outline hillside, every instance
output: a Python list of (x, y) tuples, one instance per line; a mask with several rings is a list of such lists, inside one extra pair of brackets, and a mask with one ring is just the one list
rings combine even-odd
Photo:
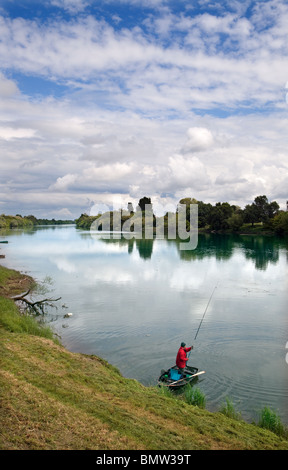
[(23, 286), (32, 280), (17, 273), (0, 267), (0, 332), (1, 354), (1, 397), (2, 407), (0, 419), (0, 449), (5, 450), (162, 450), (257, 450), (288, 450), (288, 441), (267, 430), (262, 429), (255, 425), (228, 418), (221, 413), (212, 413), (181, 401), (161, 395), (157, 387), (145, 387), (136, 381), (122, 377), (119, 371), (99, 357), (73, 353), (69, 352), (55, 339), (47, 327), (38, 326), (34, 320), (20, 315), (13, 301), (9, 299), (10, 294), (23, 291)]

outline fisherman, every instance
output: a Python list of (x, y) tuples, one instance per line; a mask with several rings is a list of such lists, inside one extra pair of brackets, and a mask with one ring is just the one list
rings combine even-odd
[(180, 373), (184, 376), (184, 372), (187, 362), (189, 358), (187, 356), (187, 352), (191, 351), (193, 348), (193, 346), (189, 347), (186, 347), (186, 343), (182, 342), (177, 354), (176, 359), (176, 364), (178, 368)]

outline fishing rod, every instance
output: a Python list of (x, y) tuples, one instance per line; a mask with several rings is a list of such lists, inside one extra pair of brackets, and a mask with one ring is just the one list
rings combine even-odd
[(206, 307), (201, 320), (197, 331), (195, 335), (194, 340), (195, 341), (200, 329), (206, 313), (212, 298), (216, 289), (217, 289), (217, 285), (216, 285), (213, 290)]
[[(203, 321), (208, 308), (215, 291), (217, 289), (217, 285), (216, 285), (213, 290), (211, 294), (207, 304), (204, 312), (200, 322), (199, 326), (195, 335), (194, 340), (195, 341), (199, 332)], [(191, 351), (191, 349), (188, 355), (188, 359), (190, 357)], [(193, 349), (193, 346), (192, 347)]]

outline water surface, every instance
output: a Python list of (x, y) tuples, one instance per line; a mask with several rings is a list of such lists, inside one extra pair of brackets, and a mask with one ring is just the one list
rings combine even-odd
[[(181, 341), (195, 346), (188, 362), (206, 372), (197, 384), (206, 395), (208, 409), (215, 411), (228, 396), (247, 421), (257, 419), (257, 412), (265, 405), (278, 411), (283, 421), (288, 424), (288, 365), (285, 359), (288, 349), (288, 337), (287, 242), (271, 237), (211, 235), (199, 235), (198, 248), (192, 251), (181, 251), (177, 242), (163, 239), (151, 240), (102, 239), (101, 234), (81, 231), (72, 226), (52, 227), (39, 227), (27, 232), (19, 230), (11, 231), (4, 237), (10, 241), (7, 245), (0, 245), (1, 253), (7, 256), (1, 263), (29, 274), (39, 281), (51, 278), (53, 282), (51, 297), (62, 297), (57, 309), (50, 309), (45, 318), (61, 336), (63, 344), (71, 351), (99, 355), (118, 367), (124, 376), (136, 379), (146, 385), (155, 385), (161, 369), (173, 365)], [(64, 318), (67, 312), (74, 313), (72, 317)]]

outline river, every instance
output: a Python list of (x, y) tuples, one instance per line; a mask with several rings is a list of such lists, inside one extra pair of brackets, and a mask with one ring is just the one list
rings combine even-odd
[[(174, 364), (177, 351), (182, 341), (194, 346), (188, 363), (206, 372), (196, 383), (206, 396), (208, 410), (217, 411), (227, 397), (233, 401), (235, 407), (246, 421), (257, 421), (259, 410), (266, 406), (278, 412), (283, 422), (288, 425), (288, 295), (287, 282), (288, 248), (287, 241), (272, 237), (199, 234), (197, 249), (189, 251), (181, 250), (176, 240), (158, 239), (150, 240), (104, 239), (100, 232), (84, 231), (68, 226), (38, 227), (29, 231), (13, 230), (1, 234), (0, 239), (8, 239), (8, 244), (0, 244), (0, 253), (5, 255), (0, 264), (27, 273), (49, 289), (49, 297), (62, 297), (55, 308), (48, 309), (45, 319), (61, 337), (62, 343), (70, 351), (98, 355), (117, 367), (125, 377), (134, 378), (145, 385), (156, 385), (161, 370)], [(74, 314), (67, 318), (66, 313)]]

